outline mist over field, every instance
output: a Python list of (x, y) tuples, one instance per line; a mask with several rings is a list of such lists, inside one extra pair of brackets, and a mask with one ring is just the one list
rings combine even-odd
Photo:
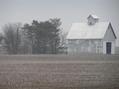
[(119, 0), (0, 0), (0, 89), (119, 89), (119, 9)]

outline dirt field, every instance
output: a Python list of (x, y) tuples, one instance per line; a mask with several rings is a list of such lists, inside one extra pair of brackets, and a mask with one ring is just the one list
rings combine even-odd
[(86, 55), (81, 54), (81, 55), (55, 55), (25, 55), (27, 56), (21, 55), (14, 56), (4, 55), (0, 55), (0, 89), (119, 89), (119, 55), (96, 55), (84, 54)]

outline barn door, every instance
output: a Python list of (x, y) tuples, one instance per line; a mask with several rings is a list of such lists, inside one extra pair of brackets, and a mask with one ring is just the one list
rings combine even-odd
[(111, 42), (107, 42), (106, 45), (106, 52), (107, 54), (111, 54)]

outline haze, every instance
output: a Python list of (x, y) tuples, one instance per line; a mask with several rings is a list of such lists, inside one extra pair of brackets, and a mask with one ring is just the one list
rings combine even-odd
[[(21, 22), (22, 24), (27, 23), (31, 23), (31, 22), (33, 19), (41, 21), (49, 20), (47, 19), (52, 18), (58, 17), (56, 18), (61, 18), (63, 31), (66, 32), (70, 29), (72, 23), (77, 22), (84, 22), (88, 21), (86, 19), (89, 14), (94, 14), (100, 17), (100, 21), (109, 21), (111, 22), (117, 37), (118, 39), (119, 37), (119, 10), (118, 12), (119, 4), (119, 0), (0, 0), (0, 29), (2, 32), (2, 26), (3, 28), (4, 24), (11, 23)], [(117, 45), (119, 45), (119, 39), (117, 42)]]

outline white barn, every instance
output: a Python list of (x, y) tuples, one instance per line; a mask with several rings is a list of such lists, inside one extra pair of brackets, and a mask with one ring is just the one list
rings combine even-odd
[(109, 54), (115, 54), (116, 36), (112, 27), (111, 23), (109, 22), (99, 22), (99, 18), (97, 16), (93, 15), (89, 15), (87, 19), (88, 19), (87, 23), (73, 23), (71, 28), (70, 31), (69, 30), (66, 40), (67, 38), (67, 45), (68, 49), (67, 50), (69, 54), (87, 53), (92, 53)]

